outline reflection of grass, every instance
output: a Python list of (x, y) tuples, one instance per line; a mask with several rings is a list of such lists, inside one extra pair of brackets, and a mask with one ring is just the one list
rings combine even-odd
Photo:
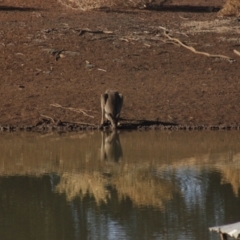
[(235, 169), (223, 167), (221, 169), (219, 168), (222, 174), (222, 182), (223, 184), (228, 183), (230, 183), (232, 187), (233, 191), (236, 197), (237, 195), (238, 197), (238, 191), (240, 187), (240, 169)]
[(78, 196), (82, 197), (88, 193), (93, 196), (94, 196), (97, 203), (100, 203), (101, 201), (106, 202), (108, 194), (108, 193), (105, 188), (106, 181), (103, 177), (99, 172), (94, 172), (90, 174), (89, 173), (85, 173), (75, 174), (65, 173), (61, 176), (61, 180), (59, 185), (55, 188), (58, 193), (65, 193), (67, 198), (67, 200), (71, 201), (73, 199), (77, 196)]
[(112, 177), (110, 179), (106, 180), (101, 173), (97, 172), (89, 173), (72, 174), (68, 173), (64, 173), (61, 178), (60, 184), (56, 188), (57, 193), (65, 193), (67, 198), (69, 201), (78, 196), (82, 197), (88, 193), (93, 196), (98, 204), (102, 202), (106, 202), (107, 198), (111, 198), (110, 194), (105, 187), (110, 185), (114, 187), (117, 191), (119, 195), (122, 199), (129, 197), (132, 201), (134, 205), (141, 206), (143, 205), (148, 206), (152, 206), (156, 207), (163, 208), (166, 201), (171, 199), (174, 189), (171, 183), (162, 180), (157, 178), (150, 173), (147, 169), (137, 171), (125, 171), (120, 174), (112, 174)]
[(165, 181), (152, 176), (149, 172), (143, 171), (139, 172), (128, 172), (123, 175), (119, 175), (113, 179), (114, 184), (119, 194), (123, 199), (128, 197), (132, 200), (135, 205), (139, 206), (143, 205), (148, 206), (152, 206), (156, 207), (163, 208), (165, 202), (171, 199), (172, 195), (174, 189), (170, 182)]

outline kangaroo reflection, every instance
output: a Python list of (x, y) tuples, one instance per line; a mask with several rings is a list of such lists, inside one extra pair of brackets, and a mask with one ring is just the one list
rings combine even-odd
[(123, 154), (121, 145), (119, 135), (116, 130), (112, 132), (102, 132), (102, 136), (101, 155), (101, 160), (112, 162), (119, 162), (122, 158)]

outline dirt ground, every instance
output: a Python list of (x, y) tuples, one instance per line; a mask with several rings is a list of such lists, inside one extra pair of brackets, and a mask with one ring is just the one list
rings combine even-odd
[[(233, 50), (240, 51), (240, 19), (235, 17), (229, 18), (217, 18), (217, 12), (225, 2), (221, 0), (199, 0), (195, 1), (187, 0), (178, 1), (172, 0), (169, 4), (161, 6), (157, 5), (150, 6), (146, 9), (113, 9), (106, 8), (85, 12), (78, 11), (67, 8), (55, 0), (26, 0), (1, 0), (0, 5), (0, 76), (1, 81), (0, 94), (0, 125), (17, 127), (40, 126), (53, 121), (55, 125), (64, 122), (99, 125), (101, 117), (100, 102), (100, 94), (104, 93), (106, 89), (116, 89), (124, 95), (124, 104), (121, 117), (127, 122), (143, 120), (188, 126), (239, 126), (240, 120), (240, 71), (239, 66), (240, 58)], [(206, 56), (187, 49), (186, 45), (192, 47), (196, 50), (214, 55), (223, 55), (230, 58), (224, 58), (216, 56)]]

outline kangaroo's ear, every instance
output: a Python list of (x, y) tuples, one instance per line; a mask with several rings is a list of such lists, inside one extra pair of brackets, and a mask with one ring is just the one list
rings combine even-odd
[(103, 107), (106, 103), (108, 98), (108, 94), (106, 93), (102, 94), (101, 95), (101, 99), (100, 97), (101, 101), (101, 106)]
[(119, 94), (119, 96), (123, 102), (123, 98), (124, 99), (122, 94)]

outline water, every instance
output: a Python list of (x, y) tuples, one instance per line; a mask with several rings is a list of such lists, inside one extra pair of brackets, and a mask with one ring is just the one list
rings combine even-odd
[(240, 132), (164, 132), (152, 131), (148, 132), (122, 132), (118, 134), (102, 134), (98, 132), (86, 132), (71, 134), (42, 134), (0, 133), (0, 229), (1, 239), (8, 240), (16, 239), (23, 240), (96, 239), (166, 239), (172, 240), (219, 239), (219, 235), (207, 229), (212, 226), (227, 224), (240, 221), (240, 200), (239, 196), (240, 176)]

